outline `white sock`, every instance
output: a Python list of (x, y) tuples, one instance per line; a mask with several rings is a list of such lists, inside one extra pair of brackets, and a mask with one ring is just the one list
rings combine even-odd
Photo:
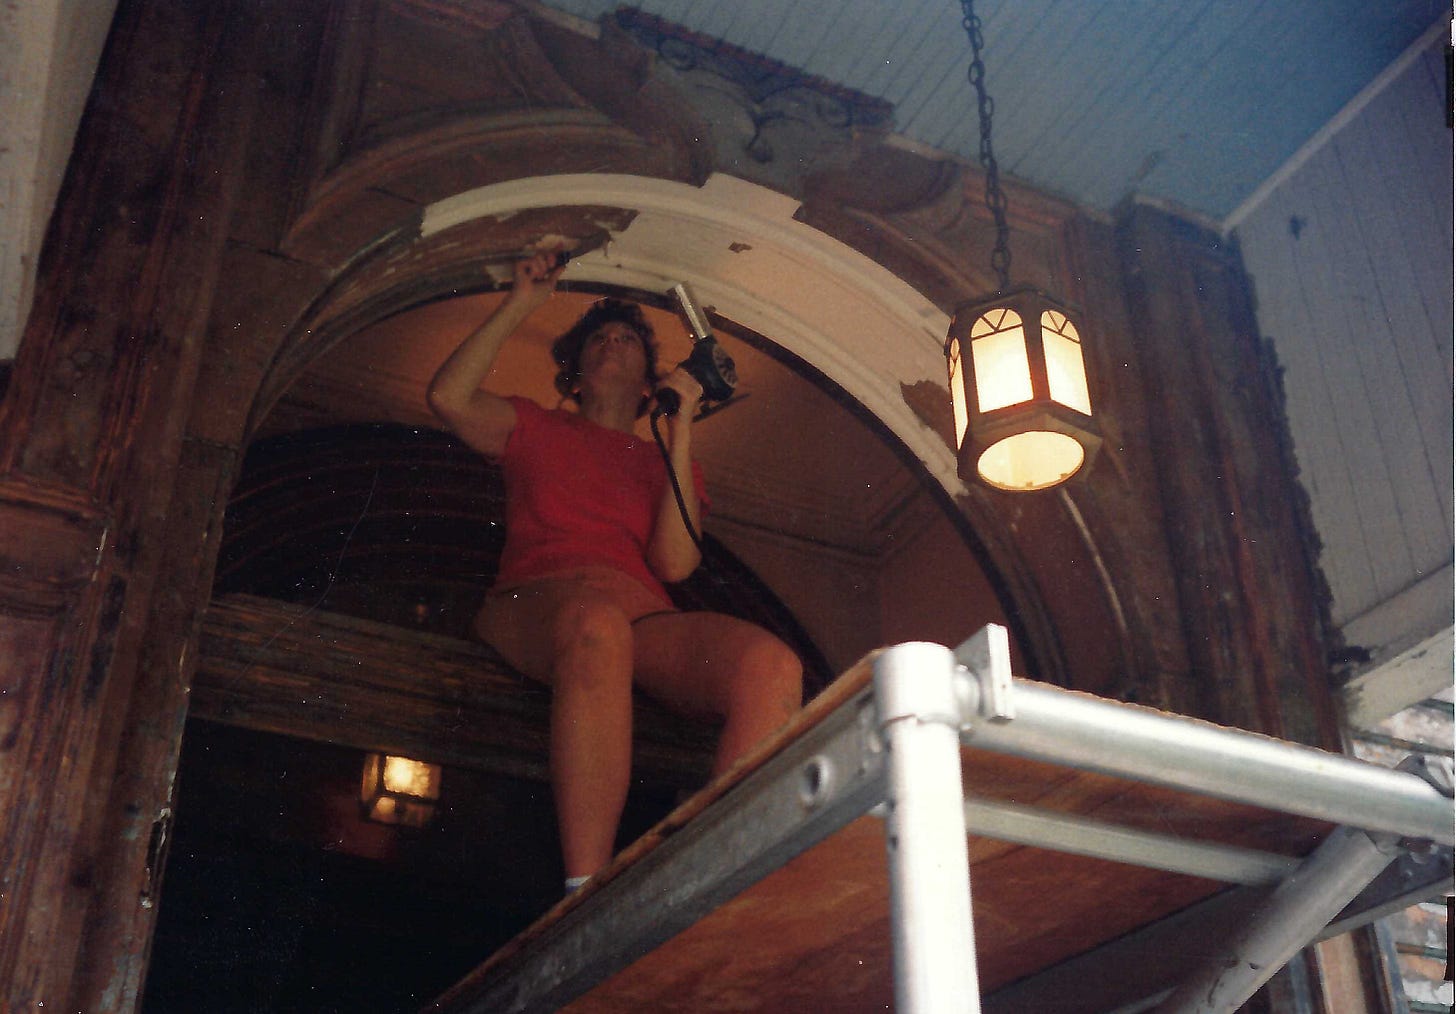
[(565, 893), (569, 895), (579, 889), (589, 878), (589, 876), (578, 876), (574, 877), (567, 877), (565, 880)]

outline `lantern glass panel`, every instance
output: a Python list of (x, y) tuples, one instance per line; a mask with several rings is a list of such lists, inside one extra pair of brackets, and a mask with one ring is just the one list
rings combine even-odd
[(1033, 392), (1023, 324), (1020, 316), (1010, 309), (996, 308), (980, 316), (972, 326), (971, 344), (978, 410), (983, 413), (1030, 400)]
[(402, 757), (368, 754), (365, 760), (361, 788), (361, 802), (364, 815), (369, 820), (387, 824), (420, 827), (425, 826), (433, 816), (440, 794), (441, 770), (438, 766)]
[(383, 782), (387, 792), (432, 799), (438, 798), (439, 767), (399, 756), (387, 756), (384, 761)]
[(420, 828), (425, 827), (433, 816), (434, 808), (432, 804), (387, 796), (382, 796), (372, 802), (368, 815), (369, 819), (378, 823)]
[(1080, 340), (1075, 326), (1065, 315), (1049, 310), (1042, 313), (1042, 331), (1043, 347), (1047, 366), (1049, 394), (1054, 400), (1085, 415), (1091, 415), (1090, 399)]
[(958, 450), (963, 443), (968, 424), (968, 412), (965, 387), (964, 367), (960, 341), (951, 341), (948, 349), (949, 383), (952, 397), (955, 428), (955, 441)]
[(1043, 489), (1064, 481), (1081, 467), (1085, 456), (1084, 447), (1075, 439), (1062, 433), (1034, 430), (1017, 434), (997, 442), (981, 454), (976, 466), (983, 479), (992, 485), (1005, 490), (1024, 491)]

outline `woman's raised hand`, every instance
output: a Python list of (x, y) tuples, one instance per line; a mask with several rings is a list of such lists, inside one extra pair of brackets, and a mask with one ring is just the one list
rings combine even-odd
[(554, 290), (566, 265), (560, 256), (562, 250), (558, 249), (544, 250), (516, 261), (513, 266), (513, 283), (508, 300), (523, 304), (528, 310), (533, 310), (543, 304)]

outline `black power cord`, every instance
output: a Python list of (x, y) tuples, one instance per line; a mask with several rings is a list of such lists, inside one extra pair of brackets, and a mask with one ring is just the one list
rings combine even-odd
[(678, 508), (685, 527), (701, 556), (706, 557), (705, 547), (690, 518), (680, 484), (667, 447), (658, 425), (660, 418), (667, 413), (660, 405), (652, 411), (650, 418), (650, 427), (657, 446), (662, 456)]

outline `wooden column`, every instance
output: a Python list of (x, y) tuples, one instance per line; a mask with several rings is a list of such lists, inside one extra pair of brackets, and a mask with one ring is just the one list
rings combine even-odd
[(1156, 451), (1166, 535), (1176, 579), (1185, 640), (1205, 716), (1219, 722), (1317, 746), (1338, 749), (1337, 728), (1324, 658), (1324, 630), (1308, 520), (1297, 483), (1275, 363), (1257, 330), (1250, 287), (1236, 248), (1216, 233), (1147, 205), (1134, 205), (1124, 210), (1118, 229), (1134, 339), (1148, 385), (1148, 423)]
[(37, 297), (0, 413), (0, 857), (0, 1009), (118, 1011), (134, 1007), (152, 916), (149, 882), (156, 870), (185, 692), (182, 674), (209, 552), (204, 546), (223, 476), (232, 474), (228, 453), (182, 447), (203, 332), (254, 106), (255, 84), (232, 68), (249, 47), (231, 4), (200, 0), (162, 5), (140, 0), (119, 9), (42, 259)]

